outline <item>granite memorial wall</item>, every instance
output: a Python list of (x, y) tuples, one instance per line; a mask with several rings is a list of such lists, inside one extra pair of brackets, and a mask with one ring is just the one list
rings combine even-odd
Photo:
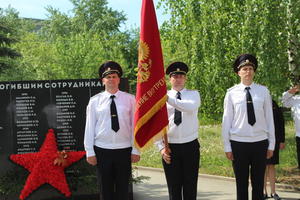
[[(9, 155), (14, 154), (20, 154), (33, 152), (37, 152), (44, 140), (44, 137), (49, 128), (53, 128), (55, 132), (59, 150), (84, 150), (83, 143), (85, 124), (85, 113), (89, 98), (103, 90), (104, 88), (98, 79), (81, 79), (77, 80), (26, 81), (6, 82), (0, 82), (0, 161), (0, 175), (4, 173), (14, 165), (9, 159)], [(120, 89), (124, 91), (128, 91), (128, 79), (121, 79)]]

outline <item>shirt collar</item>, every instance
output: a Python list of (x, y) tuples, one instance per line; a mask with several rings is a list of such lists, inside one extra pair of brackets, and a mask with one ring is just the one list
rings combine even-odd
[(109, 93), (111, 92), (105, 91), (103, 92), (104, 96), (110, 98), (111, 95), (115, 95), (116, 99), (120, 94), (120, 90), (119, 90), (114, 94)]
[(245, 85), (242, 83), (239, 84), (240, 89), (244, 90), (246, 87), (250, 87), (251, 90), (254, 86), (254, 83), (251, 83), (251, 85)]
[[(176, 95), (178, 92), (178, 91), (177, 91), (172, 88), (170, 91), (172, 95)], [(179, 91), (181, 93), (181, 94), (185, 92), (186, 90), (186, 88), (183, 88), (183, 89)]]

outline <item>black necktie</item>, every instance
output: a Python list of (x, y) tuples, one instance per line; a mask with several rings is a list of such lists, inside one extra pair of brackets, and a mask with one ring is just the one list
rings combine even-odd
[[(174, 123), (178, 126), (182, 121), (182, 113), (176, 109), (175, 108), (174, 119)], [(179, 91), (177, 94), (177, 99), (181, 99), (181, 95)]]
[(117, 111), (115, 101), (114, 102), (115, 95), (111, 95), (110, 99), (111, 98), (112, 99), (110, 107), (111, 117), (111, 127), (116, 133), (119, 129), (119, 125)]
[(244, 88), (246, 89), (246, 94), (247, 108), (248, 122), (252, 127), (255, 123), (256, 121), (254, 110), (252, 99), (252, 97), (249, 91), (251, 88), (249, 87)]

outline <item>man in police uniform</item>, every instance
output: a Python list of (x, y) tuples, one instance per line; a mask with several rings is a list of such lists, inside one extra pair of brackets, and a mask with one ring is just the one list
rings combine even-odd
[(298, 165), (298, 169), (300, 169), (300, 95), (298, 94), (297, 94), (300, 90), (300, 83), (289, 90), (283, 93), (282, 101), (284, 106), (290, 108), (292, 108), (293, 120), (294, 118), (296, 133), (296, 139), (297, 155)]
[(266, 163), (266, 159), (272, 157), (275, 144), (275, 139), (274, 126), (271, 97), (268, 89), (264, 86), (253, 83), (254, 74), (257, 68), (257, 60), (252, 54), (244, 54), (237, 57), (233, 65), (234, 72), (240, 77), (241, 83), (229, 89), (226, 94), (224, 101), (224, 107), (222, 127), (222, 133), (225, 153), (227, 158), (232, 161), (236, 180), (237, 196), (237, 200), (248, 200), (248, 191), (249, 169), (251, 170), (252, 200), (260, 200), (264, 199), (263, 193), (264, 183), (264, 178)]
[[(114, 199), (119, 200), (126, 200), (128, 197), (128, 190), (129, 180), (131, 173), (131, 162), (138, 162), (140, 158), (139, 153), (133, 146), (133, 120), (135, 104), (135, 96), (119, 90), (120, 77), (122, 76), (122, 69), (120, 65), (113, 61), (109, 61), (102, 64), (99, 69), (99, 76), (105, 86), (105, 91), (98, 94), (92, 97), (91, 98), (87, 107), (86, 116), (86, 122), (84, 144), (87, 156), (87, 162), (93, 166), (97, 165), (98, 175), (98, 179), (101, 184), (102, 195), (104, 200), (110, 200)], [(113, 198), (115, 192), (115, 198)]]
[(199, 151), (198, 132), (198, 109), (200, 105), (200, 96), (198, 91), (185, 89), (186, 78), (186, 74), (188, 71), (188, 66), (182, 62), (174, 62), (167, 67), (166, 73), (169, 75), (172, 88), (168, 91), (167, 96), (168, 94), (167, 106), (169, 122), (168, 139), (170, 149), (167, 148), (163, 141), (156, 142), (161, 153), (163, 165), (168, 186), (169, 196), (169, 200), (182, 200), (182, 196), (184, 200), (196, 200), (197, 194), (197, 185), (200, 155)]

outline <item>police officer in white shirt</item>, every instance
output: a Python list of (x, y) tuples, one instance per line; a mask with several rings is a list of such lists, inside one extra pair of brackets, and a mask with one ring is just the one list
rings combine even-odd
[(240, 84), (234, 86), (227, 91), (224, 101), (224, 109), (222, 127), (222, 133), (225, 153), (227, 158), (232, 161), (236, 180), (237, 196), (237, 200), (248, 200), (248, 190), (249, 170), (250, 168), (252, 191), (252, 200), (260, 200), (264, 199), (263, 193), (264, 183), (264, 176), (266, 165), (266, 159), (272, 157), (275, 143), (275, 136), (271, 97), (268, 89), (264, 86), (253, 83), (253, 79), (257, 68), (257, 60), (252, 54), (244, 54), (237, 57), (233, 65), (234, 70), (240, 78), (241, 82)]
[(290, 108), (292, 108), (293, 120), (294, 118), (296, 133), (296, 141), (297, 153), (298, 165), (298, 169), (300, 169), (300, 95), (295, 93), (298, 93), (300, 90), (300, 85), (298, 84), (291, 89), (283, 93), (282, 101), (284, 106)]
[[(87, 162), (93, 166), (97, 165), (98, 177), (101, 186), (100, 190), (102, 193), (103, 200), (110, 200), (114, 199), (119, 200), (124, 200), (128, 199), (128, 187), (131, 174), (131, 162), (138, 162), (140, 158), (139, 153), (133, 146), (133, 120), (135, 105), (135, 97), (130, 94), (119, 90), (120, 77), (122, 76), (122, 69), (120, 65), (113, 61), (107, 61), (100, 66), (99, 71), (100, 78), (105, 86), (105, 91), (97, 94), (90, 99), (86, 112), (86, 123), (84, 140), (84, 144), (87, 156)], [(115, 198), (113, 198), (115, 192)]]
[(186, 77), (186, 73), (188, 72), (188, 68), (186, 64), (182, 62), (174, 62), (168, 66), (166, 72), (169, 76), (172, 89), (168, 91), (167, 109), (169, 121), (168, 139), (170, 150), (166, 148), (164, 142), (162, 141), (156, 143), (161, 153), (163, 165), (167, 182), (170, 200), (182, 200), (182, 196), (184, 200), (196, 200), (197, 194), (197, 185), (200, 155), (199, 151), (198, 132), (198, 109), (200, 105), (200, 96), (198, 91), (185, 89)]

